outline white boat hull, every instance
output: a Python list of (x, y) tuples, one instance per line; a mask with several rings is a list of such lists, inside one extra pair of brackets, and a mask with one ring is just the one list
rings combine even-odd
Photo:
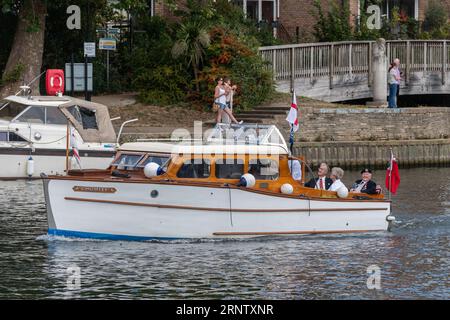
[[(65, 175), (66, 157), (62, 155), (39, 155), (31, 154), (33, 161), (33, 172), (30, 178), (27, 171), (29, 155), (25, 153), (23, 154), (0, 154), (0, 179), (11, 179), (34, 178), (39, 178), (41, 173), (44, 173), (48, 175)], [(105, 155), (88, 157), (82, 156), (81, 161), (83, 169), (106, 169), (110, 164), (113, 159), (112, 152), (107, 152)], [(59, 154), (63, 154), (66, 150), (62, 150)], [(70, 159), (71, 162), (74, 161)]]
[(390, 213), (390, 201), (347, 201), (336, 199), (312, 200), (264, 194), (239, 188), (213, 187), (156, 183), (98, 182), (93, 182), (58, 179), (44, 179), (44, 184), (48, 214), (49, 234), (67, 236), (109, 239), (139, 240), (156, 239), (245, 237), (271, 235), (285, 235), (327, 233), (343, 233), (387, 230), (389, 225), (387, 218)]

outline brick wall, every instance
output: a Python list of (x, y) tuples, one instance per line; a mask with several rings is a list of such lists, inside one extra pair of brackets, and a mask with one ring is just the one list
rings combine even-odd
[[(313, 5), (314, 0), (280, 0), (280, 21), (294, 40), (296, 37), (296, 32), (297, 26), (299, 31), (299, 39), (301, 42), (312, 41), (314, 40), (313, 31), (313, 27), (316, 23), (316, 19), (314, 13), (318, 12)], [(329, 0), (321, 0), (322, 7), (326, 13), (329, 4)]]

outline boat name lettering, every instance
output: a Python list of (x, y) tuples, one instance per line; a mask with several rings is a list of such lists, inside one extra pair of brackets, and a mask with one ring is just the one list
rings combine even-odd
[(98, 187), (80, 186), (74, 186), (73, 189), (74, 192), (85, 192), (104, 193), (115, 193), (117, 190), (115, 188), (111, 187)]

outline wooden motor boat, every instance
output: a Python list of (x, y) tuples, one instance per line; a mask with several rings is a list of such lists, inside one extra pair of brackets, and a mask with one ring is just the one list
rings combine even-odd
[[(305, 167), (303, 159), (290, 156), (285, 141), (276, 127), (252, 125), (240, 126), (236, 125), (231, 139), (219, 140), (214, 134), (223, 134), (224, 126), (217, 126), (213, 135), (201, 144), (158, 144), (145, 142), (125, 144), (117, 154), (110, 167), (104, 170), (73, 170), (66, 176), (43, 176), (48, 218), (48, 233), (52, 235), (109, 239), (138, 240), (165, 239), (243, 237), (329, 233), (349, 233), (387, 230), (391, 220), (391, 203), (381, 195), (349, 193), (343, 197), (334, 192), (304, 187)], [(301, 161), (301, 180), (294, 180), (290, 171), (292, 161)], [(245, 134), (248, 130), (256, 128), (257, 134)]]

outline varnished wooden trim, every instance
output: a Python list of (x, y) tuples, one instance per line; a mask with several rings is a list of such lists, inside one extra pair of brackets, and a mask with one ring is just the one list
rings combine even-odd
[(387, 231), (384, 229), (378, 229), (374, 230), (343, 230), (321, 231), (291, 231), (269, 232), (214, 232), (213, 235), (216, 236), (255, 236), (276, 235), (291, 235), (314, 234), (325, 234), (348, 233), (361, 233), (370, 232)]
[(253, 212), (264, 213), (287, 212), (327, 212), (331, 211), (335, 212), (354, 211), (371, 211), (388, 210), (388, 208), (338, 208), (316, 209), (238, 209), (218, 208), (201, 207), (183, 206), (170, 205), (154, 204), (135, 202), (117, 201), (113, 200), (93, 199), (85, 198), (69, 197), (65, 197), (64, 200), (75, 201), (102, 203), (121, 205), (149, 207), (172, 209), (191, 210), (207, 211), (236, 212)]

